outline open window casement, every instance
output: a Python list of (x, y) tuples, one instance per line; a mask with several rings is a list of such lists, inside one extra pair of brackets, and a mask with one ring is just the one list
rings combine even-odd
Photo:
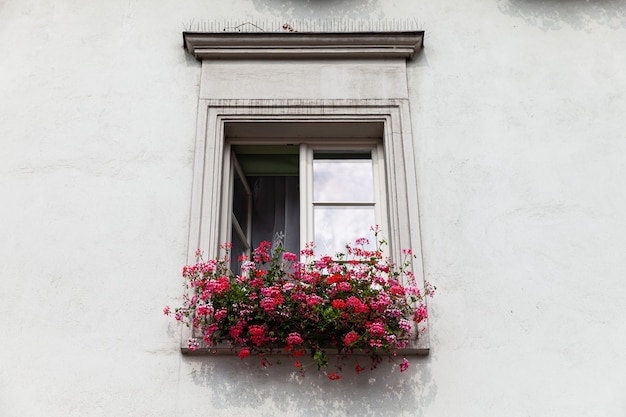
[[(333, 254), (358, 237), (367, 237), (370, 225), (379, 224), (388, 243), (387, 254), (399, 261), (403, 248), (411, 248), (416, 256), (412, 270), (418, 280), (423, 280), (414, 146), (411, 130), (411, 108), (408, 95), (406, 63), (422, 46), (423, 32), (314, 33), (222, 33), (184, 33), (185, 48), (202, 62), (189, 240), (189, 262), (194, 262), (196, 248), (204, 249), (207, 257), (218, 257), (220, 243), (232, 241), (234, 259), (251, 251), (262, 240), (281, 241), (286, 250), (295, 253), (307, 242), (315, 241), (318, 253)], [(425, 332), (404, 353), (428, 353), (428, 336)]]
[(334, 255), (345, 252), (346, 245), (362, 237), (368, 238), (370, 242), (368, 249), (375, 247), (375, 237), (369, 226), (377, 224), (386, 229), (386, 203), (384, 161), (381, 143), (341, 144), (340, 139), (333, 143), (317, 144), (315, 140), (305, 142), (293, 139), (282, 145), (264, 145), (251, 141), (230, 143), (225, 150), (225, 161), (230, 160), (230, 164), (224, 168), (223, 187), (228, 191), (228, 197), (222, 200), (222, 212), (231, 214), (231, 229), (221, 232), (225, 239), (233, 244), (231, 269), (237, 271), (237, 258), (241, 255), (250, 255), (250, 251), (264, 241), (269, 241), (276, 245), (280, 244), (285, 250), (296, 254), (309, 242), (316, 242), (316, 255)]

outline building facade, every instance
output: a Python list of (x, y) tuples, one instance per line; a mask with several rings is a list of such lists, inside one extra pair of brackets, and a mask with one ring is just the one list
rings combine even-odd
[[(214, 416), (486, 416), (623, 416), (626, 411), (625, 290), (626, 164), (626, 51), (626, 4), (619, 2), (489, 0), (485, 2), (356, 0), (111, 1), (92, 4), (76, 1), (0, 0), (0, 221), (0, 416), (172, 416), (197, 414)], [(164, 305), (179, 305), (184, 293), (180, 271), (194, 250), (194, 230), (200, 245), (218, 245), (218, 230), (198, 223), (216, 211), (196, 208), (199, 147), (207, 135), (204, 106), (238, 102), (248, 109), (267, 103), (283, 102), (283, 110), (241, 111), (246, 116), (287, 117), (300, 99), (313, 114), (360, 115), (355, 129), (368, 128), (365, 109), (387, 102), (403, 102), (397, 118), (411, 161), (401, 180), (412, 208), (383, 215), (401, 241), (419, 247), (421, 276), (438, 286), (438, 293), (429, 303), (429, 355), (412, 356), (406, 373), (387, 363), (358, 375), (347, 371), (339, 382), (313, 371), (302, 377), (286, 364), (262, 368), (255, 359), (233, 356), (194, 356), (181, 353), (181, 327), (161, 313)], [(208, 64), (183, 44), (183, 32), (281, 32), (283, 24), (297, 32), (423, 31), (423, 43), (411, 57), (365, 56), (340, 60), (321, 56), (273, 59), (216, 57)], [(318, 117), (317, 138), (327, 135)], [(219, 216), (206, 224), (226, 227)], [(232, 125), (240, 137), (251, 134)]]

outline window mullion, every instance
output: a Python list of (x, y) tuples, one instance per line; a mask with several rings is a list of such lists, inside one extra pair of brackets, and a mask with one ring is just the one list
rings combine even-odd
[(312, 204), (313, 194), (313, 184), (312, 171), (313, 153), (311, 148), (306, 143), (301, 143), (299, 151), (299, 168), (300, 182), (299, 186), (300, 190), (300, 247), (303, 248), (309, 242), (313, 240), (313, 208)]

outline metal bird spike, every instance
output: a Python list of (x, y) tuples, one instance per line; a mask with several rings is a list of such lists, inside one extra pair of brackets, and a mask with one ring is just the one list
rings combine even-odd
[(384, 32), (400, 32), (420, 30), (417, 19), (390, 19), (374, 20), (356, 19), (290, 20), (282, 22), (238, 19), (212, 20), (201, 20), (191, 19), (183, 25), (186, 32), (214, 33), (219, 32)]

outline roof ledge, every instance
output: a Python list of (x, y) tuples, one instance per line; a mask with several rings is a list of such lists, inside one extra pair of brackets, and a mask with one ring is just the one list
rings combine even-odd
[(404, 31), (400, 32), (282, 32), (183, 32), (184, 47), (199, 60), (226, 59), (385, 59), (394, 58), (411, 59), (423, 46), (424, 31)]

